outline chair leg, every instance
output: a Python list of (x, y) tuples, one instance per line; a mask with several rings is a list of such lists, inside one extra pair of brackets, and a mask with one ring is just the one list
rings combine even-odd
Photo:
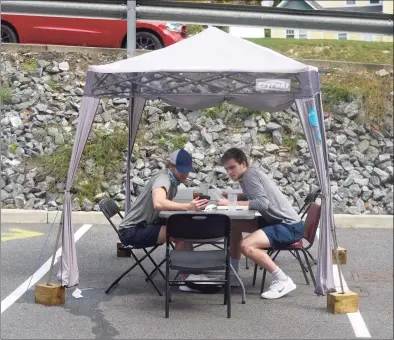
[(311, 259), (315, 266), (316, 264), (317, 266), (317, 260), (313, 257), (309, 251), (310, 250), (304, 249), (308, 255)]
[(247, 256), (245, 259), (245, 263), (246, 269), (249, 269), (248, 260)]
[[(156, 266), (158, 267), (153, 269), (149, 275), (151, 277), (157, 273), (157, 268), (160, 268), (165, 262), (166, 260), (165, 258)], [(148, 278), (146, 278), (145, 280), (147, 283), (148, 279)]]
[(161, 271), (160, 266), (159, 267), (151, 256), (151, 253), (159, 246), (156, 246), (149, 251), (149, 253), (144, 247), (143, 250), (147, 255), (150, 260), (155, 267), (155, 270), (159, 272), (163, 278), (164, 280), (165, 278), (165, 276), (163, 272)]
[(107, 294), (111, 291), (113, 287), (117, 285), (120, 280), (132, 270), (137, 266), (137, 263), (135, 263), (128, 269), (112, 283), (109, 287), (105, 292)]
[[(293, 256), (294, 257), (298, 260), (298, 258), (292, 250), (289, 250), (289, 251)], [(302, 263), (306, 272), (308, 272), (308, 269), (304, 267), (306, 266)]]
[(168, 259), (166, 256), (166, 275), (165, 279), (166, 283), (165, 300), (165, 318), (169, 318), (169, 308), (170, 296), (170, 292), (169, 273), (169, 266)]
[[(235, 270), (231, 264), (230, 266), (231, 270), (234, 276), (239, 283), (241, 287), (242, 291), (242, 304), (245, 304), (246, 298), (246, 293), (244, 285), (239, 275)], [(230, 284), (231, 286), (231, 281)]]
[(311, 267), (310, 263), (308, 259), (306, 251), (303, 249), (302, 248), (302, 252), (305, 258), (307, 265), (308, 266), (311, 277), (314, 287), (316, 286), (316, 283), (312, 268)]
[(226, 297), (227, 307), (227, 318), (231, 318), (231, 296), (230, 279), (230, 268), (227, 267), (226, 272), (226, 278), (227, 276), (226, 283), (226, 294), (225, 294), (227, 298)]
[(257, 274), (258, 265), (256, 264), (255, 263), (254, 269), (253, 280), (252, 285), (255, 286), (255, 285)]
[(297, 258), (301, 267), (303, 274), (307, 284), (310, 285), (309, 280), (306, 273), (305, 268), (302, 262), (301, 258), (299, 254), (299, 250), (297, 250), (299, 249), (295, 250), (295, 252), (297, 256)]
[(135, 252), (131, 252), (131, 253), (134, 258), (136, 262), (137, 260), (137, 264), (141, 269), (144, 273), (148, 280), (154, 287), (160, 296), (164, 296), (163, 295), (151, 278), (145, 269), (142, 265), (141, 263), (145, 258), (149, 256), (148, 253), (139, 260), (138, 259), (134, 253)]

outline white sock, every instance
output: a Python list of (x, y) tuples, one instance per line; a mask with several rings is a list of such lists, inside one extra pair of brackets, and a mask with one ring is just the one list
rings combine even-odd
[(273, 275), (275, 280), (283, 281), (287, 281), (288, 278), (286, 274), (278, 267), (271, 273)]
[(239, 264), (240, 260), (238, 259), (231, 258), (231, 264), (236, 272), (238, 273), (239, 269)]

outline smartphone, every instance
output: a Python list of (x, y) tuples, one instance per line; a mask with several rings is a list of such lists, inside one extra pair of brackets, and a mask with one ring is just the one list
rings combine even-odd
[(206, 195), (200, 195), (199, 199), (200, 197), (200, 201), (201, 200), (205, 199), (209, 201), (211, 198), (210, 196)]

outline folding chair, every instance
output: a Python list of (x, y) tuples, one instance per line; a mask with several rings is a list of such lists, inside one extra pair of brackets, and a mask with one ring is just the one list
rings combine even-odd
[[(312, 190), (307, 196), (304, 201), (304, 205), (301, 208), (298, 213), (302, 219), (308, 211), (309, 207), (310, 207), (311, 203), (315, 202), (318, 197), (319, 197), (321, 192), (320, 188), (315, 188), (317, 189)], [(307, 247), (303, 247), (303, 248), (306, 252), (313, 262), (313, 264), (317, 265), (317, 261), (316, 260), (311, 254), (308, 250), (314, 245), (310, 243)], [(245, 258), (246, 269), (249, 269), (248, 260), (248, 258)]]
[[(289, 245), (284, 245), (279, 249), (266, 248), (268, 256), (272, 256), (275, 252), (275, 254), (272, 258), (273, 262), (281, 251), (289, 251), (298, 261), (300, 265), (305, 279), (307, 284), (310, 284), (306, 273), (307, 271), (301, 259), (300, 252), (304, 255), (308, 270), (311, 276), (313, 283), (315, 287), (315, 279), (310, 263), (308, 259), (307, 252), (303, 246), (303, 240), (301, 240)], [(321, 206), (316, 203), (311, 203), (309, 207), (306, 219), (304, 225), (304, 237), (308, 242), (309, 246), (313, 245), (320, 219)], [(263, 278), (262, 278), (260, 294), (263, 292), (264, 288), (266, 273), (266, 268), (263, 271)], [(257, 265), (255, 265), (254, 272), (253, 281), (253, 285), (255, 285), (256, 278), (257, 274)]]
[[(231, 220), (227, 215), (219, 214), (213, 214), (205, 215), (202, 213), (185, 213), (175, 214), (169, 217), (167, 221), (166, 264), (166, 283), (165, 306), (165, 317), (169, 318), (170, 287), (173, 286), (185, 285), (185, 280), (170, 280), (170, 269), (176, 270), (180, 273), (193, 274), (210, 273), (225, 270), (225, 276), (223, 280), (207, 281), (211, 283), (222, 283), (225, 285), (224, 300), (224, 304), (227, 305), (227, 317), (231, 318), (231, 301), (230, 278), (230, 252)], [(197, 243), (211, 243), (221, 239), (225, 239), (225, 245), (224, 249), (214, 250), (198, 251), (170, 250), (170, 239), (182, 240)], [(190, 282), (208, 282), (205, 280), (187, 281)]]
[[(160, 296), (163, 295), (151, 278), (152, 273), (158, 271), (162, 276), (165, 280), (165, 276), (151, 256), (152, 252), (157, 249), (160, 245), (150, 247), (151, 249), (147, 250), (147, 248), (131, 246), (133, 245), (127, 245), (127, 244), (119, 232), (118, 228), (115, 225), (111, 219), (113, 216), (118, 215), (123, 219), (123, 217), (115, 201), (108, 199), (104, 199), (99, 202), (99, 206), (101, 210), (117, 234), (122, 244), (120, 249), (125, 249), (130, 251), (131, 255), (136, 262), (113, 282), (110, 286), (105, 292), (107, 294), (111, 291), (113, 287), (117, 285), (121, 279), (136, 267), (139, 266), (146, 276), (146, 280), (150, 282), (154, 287)], [(149, 275), (143, 266), (142, 263), (147, 257), (153, 264), (155, 266), (154, 271)], [(140, 258), (137, 257), (133, 250), (137, 249), (141, 249), (144, 251), (145, 255)]]

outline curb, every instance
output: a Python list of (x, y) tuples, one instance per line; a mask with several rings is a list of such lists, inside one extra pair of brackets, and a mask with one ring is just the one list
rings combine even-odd
[[(1, 223), (14, 223), (22, 224), (30, 223), (45, 224), (60, 223), (61, 212), (56, 211), (34, 210), (10, 209), (1, 209)], [(334, 218), (337, 228), (393, 228), (393, 215), (358, 215), (336, 214), (335, 213)], [(73, 224), (107, 224), (108, 222), (104, 215), (100, 212), (85, 212), (80, 211), (72, 213), (72, 220)], [(117, 215), (113, 220), (115, 224), (120, 223), (120, 219)]]

